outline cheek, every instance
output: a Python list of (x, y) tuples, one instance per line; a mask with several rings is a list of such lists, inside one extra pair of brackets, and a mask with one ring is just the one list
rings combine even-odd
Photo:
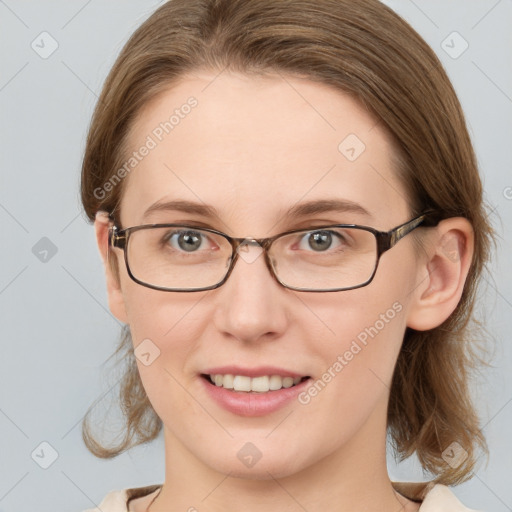
[(385, 282), (376, 277), (373, 282), (367, 287), (332, 294), (329, 300), (318, 295), (314, 297), (310, 295), (301, 301), (304, 306), (296, 306), (303, 310), (302, 317), (301, 324), (309, 323), (308, 337), (315, 340), (318, 349), (322, 346), (330, 348), (327, 353), (349, 350), (352, 343), (356, 341), (362, 346), (369, 346), (372, 339), (386, 340), (389, 348), (396, 343), (400, 344), (405, 328), (405, 312), (407, 305), (407, 286), (398, 279), (393, 282)]
[[(326, 300), (327, 293), (324, 297), (310, 295), (302, 300), (307, 307), (303, 315), (311, 317), (308, 338), (311, 344), (310, 350), (320, 354), (327, 373), (321, 380), (337, 382), (334, 386), (329, 385), (333, 392), (332, 400), (336, 400), (336, 395), (347, 401), (347, 406), (357, 406), (357, 400), (365, 396), (370, 400), (370, 394), (385, 390), (390, 387), (393, 371), (402, 345), (406, 324), (407, 310), (411, 296), (414, 269), (409, 260), (408, 266), (396, 253), (397, 258), (382, 258), (373, 281), (366, 287), (332, 294), (331, 300)], [(329, 372), (336, 375), (336, 379), (329, 376)], [(348, 403), (354, 399), (355, 403)]]
[(183, 388), (187, 386), (191, 375), (188, 364), (192, 352), (196, 349), (193, 341), (201, 338), (199, 315), (200, 307), (193, 307), (201, 298), (184, 298), (182, 293), (178, 299), (175, 294), (139, 287), (127, 294), (128, 314), (133, 344), (142, 383), (150, 401), (157, 414), (162, 418), (167, 418), (182, 412), (191, 415), (195, 409), (195, 405)]
[(124, 277), (122, 286), (128, 321), (132, 334), (134, 347), (147, 337), (159, 343), (172, 343), (176, 332), (185, 329), (194, 329), (194, 324), (191, 320), (196, 316), (195, 306), (205, 294), (201, 293), (188, 294), (175, 292), (167, 292), (155, 290), (142, 286), (132, 281), (126, 273)]
[(200, 292), (188, 294), (182, 293), (164, 292), (143, 287), (134, 283), (126, 288), (125, 298), (127, 307), (127, 312), (133, 344), (136, 353), (142, 349), (144, 343), (155, 346), (154, 350), (159, 354), (150, 368), (143, 367), (141, 372), (144, 377), (154, 374), (158, 368), (163, 371), (189, 373), (188, 362), (193, 351), (197, 349), (198, 343), (204, 336), (203, 332), (208, 320), (208, 316), (201, 307), (201, 301), (207, 292)]
[[(343, 320), (338, 320), (337, 329), (338, 334), (329, 355), (330, 367), (334, 364), (339, 373), (344, 375), (344, 388), (351, 389), (363, 386), (361, 390), (376, 380), (389, 386), (397, 357), (401, 347), (405, 325), (403, 310), (403, 305), (398, 301), (374, 301), (367, 300), (364, 307), (351, 307), (346, 309)], [(357, 394), (362, 394), (360, 389)]]
[[(323, 311), (325, 323), (329, 324), (328, 328), (324, 326), (323, 331), (328, 331), (331, 337), (314, 341), (315, 346), (310, 345), (310, 350), (320, 356), (322, 373), (314, 376), (313, 385), (299, 397), (300, 406), (307, 416), (308, 431), (321, 431), (325, 437), (322, 441), (327, 452), (355, 435), (378, 405), (387, 403), (387, 398), (397, 357), (401, 347), (405, 325), (403, 304), (397, 300), (394, 293), (378, 296), (370, 287), (351, 291), (337, 301), (336, 314), (328, 314), (330, 310), (326, 306)], [(312, 309), (322, 316), (322, 310), (310, 304)], [(329, 421), (325, 421), (327, 410)], [(309, 337), (312, 344), (313, 337)]]

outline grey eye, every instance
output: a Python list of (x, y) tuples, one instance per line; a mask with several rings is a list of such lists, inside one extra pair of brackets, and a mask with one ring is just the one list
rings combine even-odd
[(195, 252), (202, 246), (205, 236), (201, 233), (197, 231), (188, 231), (175, 231), (165, 236), (165, 240), (173, 249), (180, 250), (187, 252)]
[(336, 249), (341, 247), (340, 239), (340, 235), (332, 231), (324, 230), (319, 231), (314, 231), (306, 233), (302, 238), (299, 248), (305, 250), (312, 249), (316, 252), (323, 252), (332, 248)]

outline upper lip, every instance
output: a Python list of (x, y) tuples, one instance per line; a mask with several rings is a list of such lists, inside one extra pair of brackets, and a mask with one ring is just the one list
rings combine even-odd
[(252, 368), (236, 366), (222, 366), (206, 369), (201, 373), (208, 375), (232, 375), (247, 376), (253, 378), (255, 377), (276, 375), (284, 377), (290, 377), (294, 378), (307, 376), (306, 375), (281, 368), (270, 366), (261, 366)]

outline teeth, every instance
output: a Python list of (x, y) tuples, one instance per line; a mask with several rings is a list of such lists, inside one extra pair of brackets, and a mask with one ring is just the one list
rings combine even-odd
[(233, 389), (234, 387), (234, 376), (232, 375), (227, 375), (223, 376), (219, 376), (221, 377), (221, 381), (220, 385), (227, 389)]
[(250, 379), (251, 381), (251, 391), (261, 392), (265, 392), (269, 391), (269, 377), (267, 376), (260, 376), (262, 377), (258, 377)]
[(226, 375), (216, 374), (209, 376), (212, 383), (219, 387), (223, 387), (226, 389), (232, 389), (235, 391), (249, 392), (251, 391), (264, 393), (265, 392), (278, 390), (282, 388), (289, 388), (299, 383), (303, 379), (300, 377), (282, 377), (278, 375), (267, 376), (263, 376), (252, 378), (247, 376), (233, 375)]
[[(235, 376), (233, 382), (233, 389), (236, 391), (247, 391), (245, 392), (251, 391), (251, 379), (250, 377), (242, 376)], [(223, 376), (221, 375), (216, 375), (216, 379), (218, 377), (223, 380)]]
[(279, 376), (272, 376), (270, 377), (269, 388), (271, 390), (277, 390), (281, 389), (282, 385), (282, 378)]
[(294, 379), (291, 377), (284, 377), (282, 381), (283, 387), (286, 388), (292, 387), (294, 383)]

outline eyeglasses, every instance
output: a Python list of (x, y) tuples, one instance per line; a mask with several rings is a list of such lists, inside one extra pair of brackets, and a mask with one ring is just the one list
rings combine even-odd
[[(109, 231), (109, 246), (122, 249), (128, 273), (132, 280), (142, 285), (156, 290), (182, 292), (204, 291), (217, 288), (226, 282), (239, 257), (251, 264), (263, 251), (266, 264), (273, 278), (284, 287), (297, 291), (318, 292), (343, 291), (366, 286), (373, 280), (382, 254), (390, 249), (400, 240), (419, 226), (435, 226), (439, 221), (432, 211), (428, 211), (386, 232), (369, 227), (351, 224), (325, 225), (307, 229), (298, 229), (279, 234), (273, 237), (260, 239), (246, 238), (233, 238), (222, 232), (212, 229), (183, 224), (156, 224), (135, 226), (120, 230), (115, 224)], [(248, 251), (251, 245), (260, 247), (261, 251)]]

